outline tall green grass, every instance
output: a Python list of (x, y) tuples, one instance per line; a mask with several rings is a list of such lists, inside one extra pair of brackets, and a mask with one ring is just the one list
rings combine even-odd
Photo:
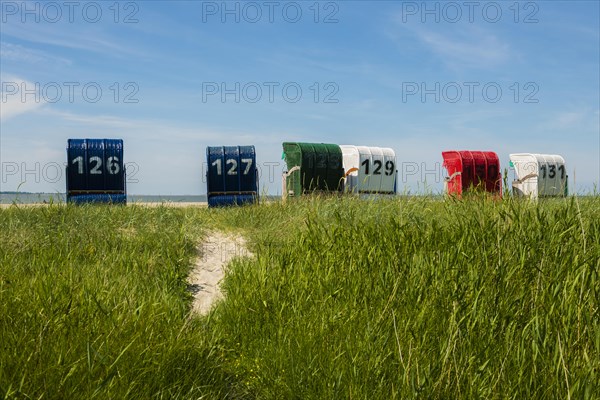
[[(351, 198), (307, 198), (297, 201), (219, 210), (127, 207), (62, 207), (0, 210), (0, 396), (7, 398), (114, 398), (351, 399), (462, 398), (600, 399), (600, 282), (600, 198), (531, 202), (478, 198), (462, 201), (416, 198), (367, 201)], [(190, 317), (185, 279), (204, 233), (214, 229), (237, 231), (248, 237), (255, 258), (234, 260), (223, 284), (226, 296), (206, 317)]]
[(204, 394), (217, 398), (226, 393), (228, 378), (217, 365), (210, 337), (197, 332), (202, 328), (197, 321), (188, 321), (189, 295), (186, 290), (185, 277), (189, 269), (199, 234), (197, 229), (184, 229), (185, 217), (183, 210), (165, 208), (52, 206), (35, 208), (13, 208), (0, 211), (0, 398), (47, 399), (136, 398), (197, 398)]
[[(235, 368), (244, 370), (246, 383), (261, 399), (297, 398), (310, 399), (341, 398), (386, 399), (397, 398), (494, 398), (535, 399), (600, 398), (600, 329), (599, 316), (600, 204), (597, 198), (583, 202), (580, 215), (574, 200), (533, 203), (479, 199), (469, 201), (431, 201), (424, 199), (370, 202), (347, 200), (310, 201), (288, 207), (292, 218), (273, 223), (281, 230), (264, 241), (257, 239), (257, 261), (238, 262), (224, 285), (228, 299), (214, 312), (214, 325), (226, 348), (232, 349), (228, 359)], [(271, 215), (287, 214), (285, 210), (273, 205)]]

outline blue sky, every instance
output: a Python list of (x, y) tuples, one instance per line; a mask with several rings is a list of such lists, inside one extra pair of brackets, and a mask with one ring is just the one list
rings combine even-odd
[(129, 194), (206, 194), (204, 178), (206, 145), (256, 145), (263, 189), (273, 194), (280, 194), (282, 141), (300, 141), (392, 147), (396, 151), (399, 167), (399, 191), (442, 190), (441, 151), (454, 149), (493, 150), (499, 154), (503, 167), (508, 167), (509, 152), (557, 153), (563, 155), (580, 191), (590, 190), (600, 182), (600, 66), (599, 5), (598, 1), (480, 2), (396, 2), (392, 1), (220, 2), (182, 1), (13, 2), (1, 1), (0, 64), (1, 98), (0, 131), (1, 191), (64, 192), (64, 174), (56, 173), (65, 163), (67, 138), (103, 137), (124, 139), (129, 172)]

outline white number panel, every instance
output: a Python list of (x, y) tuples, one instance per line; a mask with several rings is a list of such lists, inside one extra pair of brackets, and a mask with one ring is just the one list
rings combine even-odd
[(382, 148), (383, 158), (383, 168), (381, 185), (380, 190), (381, 192), (390, 193), (395, 193), (396, 187), (396, 177), (397, 173), (396, 158), (394, 150), (390, 148)]
[(363, 146), (341, 145), (345, 173), (346, 175), (346, 187), (348, 191), (359, 193), (395, 193), (396, 173), (396, 167), (395, 152), (389, 148), (371, 147)]
[(566, 165), (563, 157), (559, 155), (551, 155), (528, 153), (519, 153), (517, 154), (510, 154), (510, 161), (515, 170), (515, 180), (513, 183), (513, 190), (515, 195), (533, 198), (544, 197), (560, 197), (565, 195), (567, 182), (567, 174)]
[(539, 166), (538, 179), (538, 197), (552, 197), (563, 196), (564, 194), (566, 182), (566, 167), (563, 157), (556, 155), (547, 155), (540, 154), (536, 155)]
[(342, 150), (343, 164), (344, 171), (346, 178), (345, 187), (347, 191), (352, 192), (358, 192), (358, 181), (360, 162), (360, 157), (358, 149), (356, 146), (348, 145), (341, 145), (340, 148)]

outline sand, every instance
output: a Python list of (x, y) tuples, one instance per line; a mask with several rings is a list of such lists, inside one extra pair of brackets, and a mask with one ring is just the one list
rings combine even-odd
[(227, 234), (220, 232), (214, 231), (209, 232), (205, 240), (199, 247), (199, 255), (194, 267), (188, 278), (189, 290), (193, 293), (194, 297), (192, 309), (192, 313), (203, 315), (207, 314), (215, 303), (223, 297), (220, 287), (220, 283), (224, 276), (228, 264), (236, 257), (253, 257), (253, 254), (247, 250), (245, 238), (237, 234)]

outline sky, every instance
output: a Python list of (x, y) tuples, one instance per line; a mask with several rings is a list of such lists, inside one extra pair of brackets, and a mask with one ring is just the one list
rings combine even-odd
[(443, 191), (442, 150), (490, 150), (498, 153), (503, 168), (508, 168), (510, 152), (561, 154), (566, 160), (571, 188), (586, 194), (600, 184), (600, 2), (592, 1), (413, 2), (409, 1), (84, 1), (1, 1), (0, 34), (0, 191), (65, 192), (66, 143), (69, 138), (120, 138), (124, 140), (128, 193), (152, 195), (206, 194), (206, 147), (218, 145), (255, 145), (262, 192), (281, 194), (282, 142), (295, 141), (390, 147), (396, 150), (399, 192)]

